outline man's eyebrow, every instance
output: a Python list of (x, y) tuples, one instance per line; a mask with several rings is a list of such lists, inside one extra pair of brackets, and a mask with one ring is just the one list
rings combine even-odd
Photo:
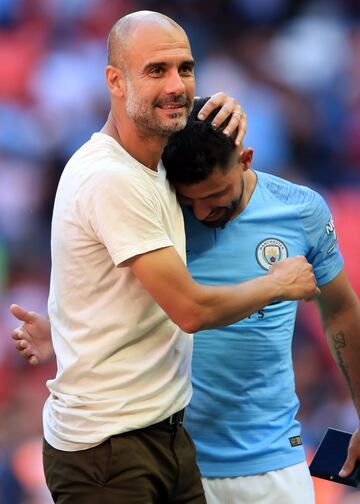
[(192, 68), (196, 67), (195, 66), (195, 60), (193, 59), (189, 59), (184, 61), (178, 66), (182, 67), (180, 66), (190, 66)]
[(200, 198), (189, 198), (189, 197), (184, 195), (178, 191), (177, 192), (178, 197), (183, 198), (188, 200), (197, 199), (202, 200), (206, 200), (206, 199), (222, 195), (224, 193), (228, 190), (229, 186), (229, 185), (222, 189), (222, 190), (208, 195)]
[(223, 189), (214, 193), (212, 193), (206, 196), (199, 198), (200, 200), (204, 200), (209, 198), (221, 195), (227, 191), (229, 187), (229, 185)]
[[(143, 71), (145, 72), (150, 70), (153, 68), (160, 67), (165, 68), (169, 66), (170, 66), (168, 62), (164, 61), (151, 61), (145, 64)], [(196, 67), (195, 66), (195, 60), (193, 59), (189, 59), (182, 61), (179, 66), (179, 68), (183, 66), (188, 66), (192, 68)]]
[(166, 67), (167, 65), (167, 63), (162, 61), (150, 61), (143, 67), (144, 72), (153, 68), (158, 67)]

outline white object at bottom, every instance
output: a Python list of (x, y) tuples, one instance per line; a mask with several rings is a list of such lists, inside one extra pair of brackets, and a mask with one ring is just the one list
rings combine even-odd
[(207, 504), (315, 504), (313, 484), (307, 464), (308, 463), (304, 462), (286, 468), (257, 475), (245, 476), (230, 478), (202, 478)]

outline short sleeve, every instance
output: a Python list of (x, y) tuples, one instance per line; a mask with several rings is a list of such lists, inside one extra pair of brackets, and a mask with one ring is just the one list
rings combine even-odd
[[(117, 170), (108, 170), (104, 173), (98, 173), (89, 179), (81, 195), (81, 202), (82, 214), (100, 242), (106, 247), (115, 265), (119, 265), (128, 259), (137, 255), (161, 248), (174, 245), (162, 221), (161, 206), (155, 192), (151, 186), (151, 181), (145, 173), (143, 179), (138, 174), (137, 176)], [(149, 181), (149, 188), (145, 183)]]
[(307, 203), (303, 208), (302, 221), (308, 248), (307, 260), (312, 264), (317, 281), (320, 286), (329, 282), (335, 278), (340, 272), (343, 267), (343, 259), (339, 248), (335, 226), (330, 210), (324, 198), (314, 191), (309, 190), (309, 198)]

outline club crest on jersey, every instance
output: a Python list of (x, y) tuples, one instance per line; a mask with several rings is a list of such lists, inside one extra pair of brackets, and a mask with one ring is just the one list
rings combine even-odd
[(269, 270), (270, 266), (274, 264), (283, 260), (288, 257), (288, 253), (286, 245), (280, 240), (275, 238), (267, 238), (258, 244), (256, 251), (256, 257), (259, 264), (264, 270)]

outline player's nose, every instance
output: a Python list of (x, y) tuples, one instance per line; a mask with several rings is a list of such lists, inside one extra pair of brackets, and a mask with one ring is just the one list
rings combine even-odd
[(193, 212), (195, 216), (198, 220), (203, 220), (207, 218), (211, 212), (211, 210), (205, 202), (199, 200), (193, 202)]

